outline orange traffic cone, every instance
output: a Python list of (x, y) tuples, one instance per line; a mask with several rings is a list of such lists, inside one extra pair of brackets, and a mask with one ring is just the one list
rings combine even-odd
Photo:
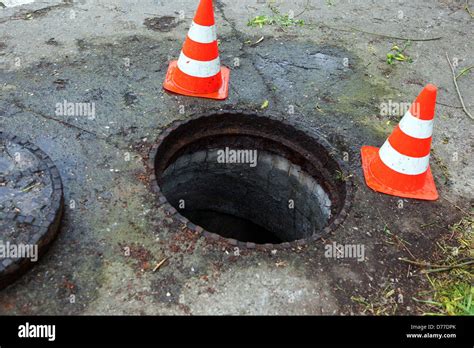
[(212, 0), (201, 0), (180, 55), (178, 61), (172, 61), (169, 66), (166, 78), (163, 85), (166, 90), (183, 95), (197, 97), (216, 99), (225, 99), (228, 95), (228, 87), (230, 71), (227, 67), (221, 67), (219, 57), (215, 24), (213, 5)]
[(419, 95), (393, 132), (380, 149), (369, 146), (363, 146), (361, 150), (363, 169), (367, 185), (376, 191), (395, 196), (428, 200), (436, 200), (438, 195), (429, 164), (429, 160), (437, 90), (436, 86), (428, 84)]

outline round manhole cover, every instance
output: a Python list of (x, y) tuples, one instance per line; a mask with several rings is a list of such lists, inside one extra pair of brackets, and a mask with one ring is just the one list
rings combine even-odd
[(59, 222), (61, 217), (63, 200), (62, 195), (62, 185), (59, 172), (49, 157), (35, 145), (15, 137), (11, 137), (0, 132), (0, 288), (5, 287), (15, 280), (39, 259), (54, 238), (59, 228)]
[(199, 230), (203, 229), (205, 235), (215, 239), (223, 239), (232, 244), (250, 248), (290, 247), (292, 242), (302, 244), (309, 240), (315, 240), (332, 230), (344, 220), (348, 209), (352, 184), (342, 165), (334, 156), (329, 144), (315, 135), (311, 135), (273, 117), (266, 117), (240, 112), (223, 112), (197, 117), (185, 122), (177, 122), (160, 136), (150, 155), (150, 165), (154, 172), (151, 179), (154, 189), (159, 195), (159, 202), (165, 205), (168, 211), (190, 227)]

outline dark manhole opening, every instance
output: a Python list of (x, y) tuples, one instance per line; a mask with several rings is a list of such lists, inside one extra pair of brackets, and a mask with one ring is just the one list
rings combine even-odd
[(330, 146), (317, 135), (307, 133), (275, 118), (235, 112), (223, 112), (194, 118), (186, 122), (179, 122), (166, 131), (152, 151), (153, 165), (161, 200), (166, 201), (191, 223), (227, 239), (258, 244), (277, 244), (311, 238), (316, 239), (334, 228), (342, 221), (347, 201), (348, 182), (344, 179), (344, 171), (331, 152)]
[(205, 229), (217, 233), (225, 238), (230, 238), (245, 242), (253, 242), (258, 244), (271, 243), (281, 243), (282, 241), (279, 237), (266, 229), (247, 219), (239, 217), (235, 214), (229, 214), (221, 211), (205, 210), (186, 210), (181, 212), (181, 214), (188, 218), (192, 222), (203, 227)]

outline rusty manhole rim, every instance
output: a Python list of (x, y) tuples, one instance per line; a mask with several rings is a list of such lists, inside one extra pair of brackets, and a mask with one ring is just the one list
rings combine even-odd
[[(273, 250), (290, 249), (308, 245), (308, 243), (314, 242), (321, 239), (325, 236), (334, 231), (345, 221), (350, 211), (354, 195), (354, 183), (352, 175), (348, 175), (349, 172), (347, 164), (334, 156), (335, 148), (315, 130), (311, 133), (301, 127), (298, 123), (289, 121), (288, 119), (282, 119), (269, 112), (260, 115), (258, 111), (241, 109), (237, 110), (220, 109), (218, 110), (210, 110), (206, 112), (194, 113), (185, 120), (175, 120), (164, 130), (160, 134), (156, 140), (149, 153), (147, 164), (150, 171), (149, 180), (152, 192), (157, 195), (156, 206), (161, 208), (165, 211), (166, 215), (183, 224), (190, 230), (196, 234), (203, 235), (208, 242), (215, 244), (222, 244), (243, 249), (269, 251)], [(208, 117), (219, 116), (225, 115), (245, 115), (249, 117), (258, 117), (277, 122), (295, 129), (304, 133), (308, 136), (312, 138), (323, 147), (331, 158), (339, 167), (341, 171), (346, 178), (343, 182), (345, 189), (345, 196), (340, 210), (335, 219), (318, 233), (307, 238), (295, 240), (290, 242), (257, 244), (252, 242), (244, 242), (229, 238), (226, 238), (216, 233), (208, 231), (192, 222), (171, 205), (161, 190), (156, 174), (155, 159), (159, 149), (166, 137), (174, 131), (192, 121)]]
[[(63, 206), (64, 202), (63, 193), (63, 186), (59, 171), (49, 156), (36, 145), (20, 137), (0, 132), (0, 140), (15, 143), (30, 151), (40, 162), (39, 169), (45, 172), (50, 177), (52, 191), (50, 202), (42, 219), (34, 219), (29, 225), (32, 230), (30, 238), (27, 243), (30, 245), (38, 245), (38, 260), (32, 262), (29, 258), (7, 259), (1, 260), (0, 265), (0, 290), (12, 284), (28, 271), (35, 263), (39, 262), (44, 253), (46, 252), (60, 230), (60, 223), (63, 213)], [(4, 219), (9, 220), (20, 224), (27, 223), (29, 217), (20, 214), (10, 213)], [(4, 260), (10, 260), (6, 266), (3, 264)]]

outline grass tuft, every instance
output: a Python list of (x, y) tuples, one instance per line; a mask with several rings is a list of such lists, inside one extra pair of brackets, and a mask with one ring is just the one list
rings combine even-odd
[(474, 315), (474, 308), (473, 304), (474, 292), (474, 287), (472, 286), (473, 272), (472, 264), (474, 249), (474, 214), (470, 214), (462, 219), (451, 227), (452, 237), (450, 240), (439, 243), (439, 247), (443, 256), (437, 263), (450, 266), (462, 264), (467, 264), (465, 266), (459, 267), (435, 269), (425, 273), (431, 289), (427, 291), (420, 292), (421, 299), (414, 298), (414, 300), (422, 304), (421, 308), (423, 315)]

